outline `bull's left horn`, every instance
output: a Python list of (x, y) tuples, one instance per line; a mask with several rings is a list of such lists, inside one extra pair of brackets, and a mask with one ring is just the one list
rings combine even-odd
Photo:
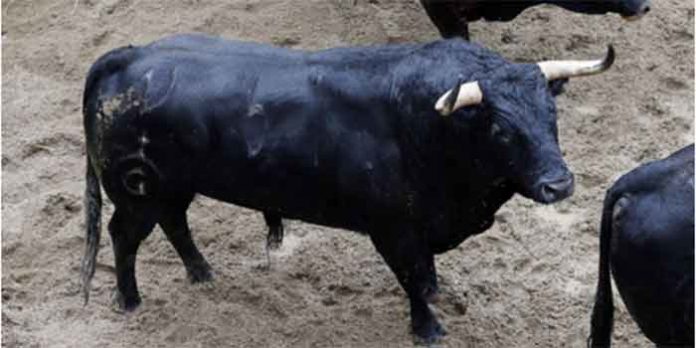
[(447, 116), (459, 109), (466, 106), (478, 104), (483, 100), (483, 94), (477, 81), (472, 82), (462, 83), (453, 89), (448, 91), (438, 99), (435, 105), (435, 110), (439, 112), (443, 116)]
[(603, 59), (582, 61), (561, 60), (559, 61), (548, 61), (540, 62), (537, 64), (548, 81), (562, 78), (566, 78), (590, 75), (598, 74), (605, 71), (610, 68), (614, 61), (615, 57), (615, 53), (612, 45), (608, 45), (608, 50), (606, 55)]

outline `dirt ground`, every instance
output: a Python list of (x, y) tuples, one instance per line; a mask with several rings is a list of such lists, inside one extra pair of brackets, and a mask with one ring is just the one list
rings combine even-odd
[[(111, 243), (104, 230), (90, 304), (84, 306), (78, 292), (78, 271), (84, 240), (82, 193), (84, 189), (84, 149), (80, 104), (84, 77), (91, 63), (106, 50), (129, 43), (142, 44), (170, 33), (194, 31), (308, 49), (360, 44), (434, 40), (438, 35), (416, 0), (186, 0), (178, 1), (112, 0), (11, 0), (2, 2), (2, 347), (226, 347), (230, 346), (399, 347), (411, 345), (406, 297), (368, 239), (357, 234), (289, 221), (284, 246), (272, 255), (272, 270), (265, 270), (265, 227), (260, 213), (199, 197), (188, 212), (196, 241), (216, 271), (214, 284), (190, 285), (178, 257), (159, 229), (140, 248), (137, 274), (144, 304), (134, 313), (124, 315), (111, 310), (111, 294), (115, 284)], [(618, 55), (614, 68), (601, 76), (572, 80), (558, 100), (561, 147), (578, 180), (574, 197), (547, 207), (516, 197), (499, 212), (494, 227), (436, 259), (443, 295), (436, 312), (449, 333), (442, 345), (450, 347), (582, 347), (587, 334), (597, 272), (599, 215), (604, 191), (618, 176), (643, 162), (661, 157), (693, 141), (694, 93), (694, 10), (692, 1), (658, 0), (645, 20), (627, 23), (617, 16), (582, 16), (545, 6), (526, 11), (513, 23), (473, 23), (472, 39), (517, 62), (556, 58), (593, 58), (603, 55), (607, 43), (614, 43)], [(614, 339), (619, 347), (649, 347), (622, 307), (618, 309)], [(105, 220), (113, 209), (106, 203)]]

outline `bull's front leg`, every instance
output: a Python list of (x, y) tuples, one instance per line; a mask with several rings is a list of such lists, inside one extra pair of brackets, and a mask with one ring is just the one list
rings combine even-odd
[(428, 302), (432, 301), (437, 296), (437, 288), (433, 254), (428, 250), (427, 245), (422, 235), (409, 228), (404, 229), (376, 231), (370, 234), (373, 244), (395, 274), (402, 287), (407, 293), (410, 303), (411, 323), (413, 332), (416, 336), (416, 342), (428, 344), (438, 342), (446, 333), (428, 306)]
[(431, 20), (435, 25), (443, 38), (449, 38), (460, 37), (468, 42), (470, 39), (468, 28), (468, 23), (466, 19), (466, 13), (462, 13), (462, 10), (466, 12), (466, 7), (460, 8), (463, 5), (452, 2), (433, 0), (421, 0), (421, 3)]

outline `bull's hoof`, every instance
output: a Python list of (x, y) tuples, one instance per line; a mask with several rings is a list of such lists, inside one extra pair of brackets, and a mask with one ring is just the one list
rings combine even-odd
[(279, 249), (282, 244), (282, 237), (280, 238), (272, 238), (270, 235), (269, 238), (267, 240), (267, 248), (271, 250), (275, 250)]
[(282, 245), (284, 234), (284, 228), (280, 225), (276, 227), (269, 227), (266, 244), (268, 249), (272, 250), (276, 250)]
[(193, 284), (207, 282), (212, 281), (213, 277), (210, 266), (206, 265), (197, 265), (197, 267), (193, 267), (187, 270), (187, 274), (189, 281)]
[(112, 301), (112, 306), (113, 310), (119, 313), (125, 313), (134, 311), (142, 303), (141, 299), (139, 295), (128, 297), (122, 294), (120, 291), (116, 290), (114, 293)]
[(194, 287), (198, 290), (203, 292), (204, 293), (210, 293), (215, 291), (216, 287), (216, 286), (215, 282), (209, 281), (204, 281), (206, 282), (201, 282), (193, 284)]
[(420, 327), (413, 327), (414, 339), (414, 343), (417, 345), (430, 346), (441, 342), (442, 338), (447, 334), (446, 330), (436, 321), (432, 321), (427, 324)]

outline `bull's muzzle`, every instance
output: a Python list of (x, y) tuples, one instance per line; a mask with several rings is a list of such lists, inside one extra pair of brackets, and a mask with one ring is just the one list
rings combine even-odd
[(651, 10), (650, 3), (650, 1), (645, 1), (635, 13), (636, 14), (630, 14), (622, 15), (622, 19), (629, 21), (634, 21), (640, 19)]
[(538, 185), (537, 193), (538, 201), (547, 204), (556, 202), (566, 198), (572, 195), (574, 191), (574, 178), (572, 174), (568, 174), (562, 177), (544, 181)]

